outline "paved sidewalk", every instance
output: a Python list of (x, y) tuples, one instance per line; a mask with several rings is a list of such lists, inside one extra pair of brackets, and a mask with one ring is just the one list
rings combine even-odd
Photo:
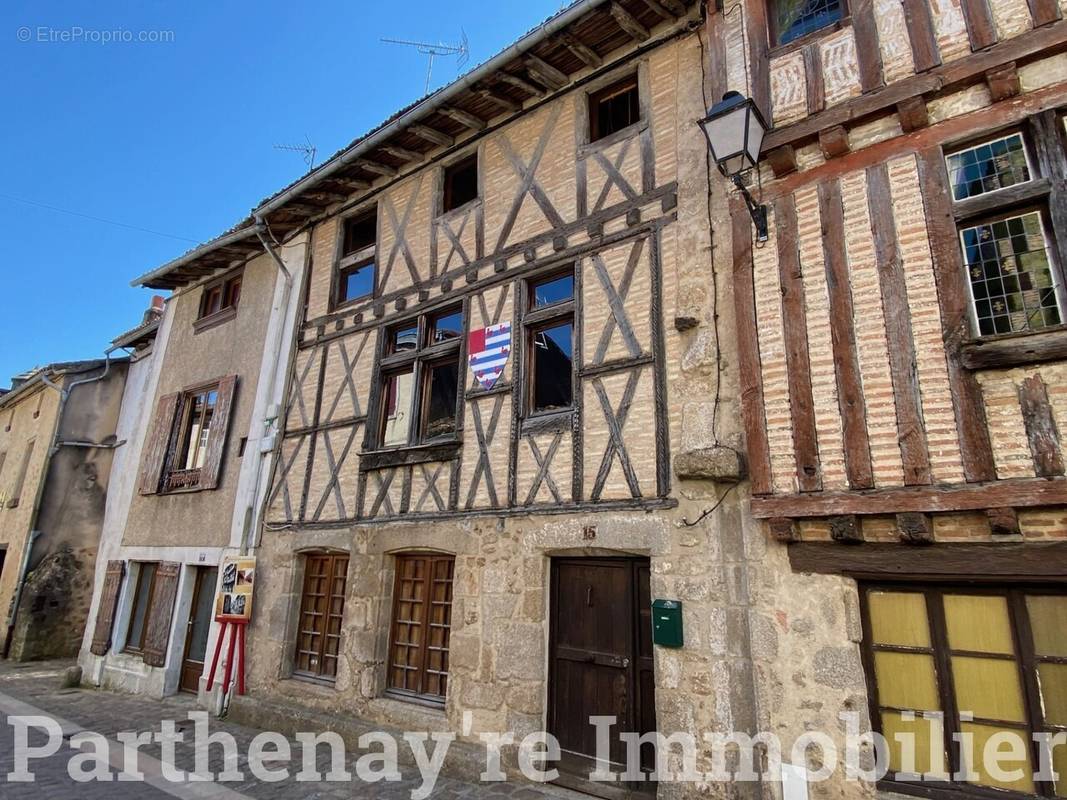
[[(61, 676), (68, 662), (13, 664), (0, 661), (0, 798), (4, 800), (227, 800), (356, 800), (367, 798), (386, 800), (407, 800), (422, 781), (416, 768), (401, 766), (402, 781), (367, 784), (355, 777), (356, 754), (348, 755), (347, 768), (353, 775), (352, 782), (298, 782), (292, 776), (301, 769), (302, 753), (300, 744), (291, 740), (290, 778), (280, 782), (265, 783), (256, 779), (247, 768), (248, 745), (259, 731), (215, 719), (210, 720), (210, 732), (229, 732), (237, 741), (239, 756), (238, 769), (245, 774), (243, 782), (175, 783), (164, 780), (159, 772), (160, 744), (141, 746), (140, 768), (148, 782), (126, 782), (118, 779), (122, 765), (122, 747), (114, 738), (121, 731), (159, 732), (161, 720), (171, 719), (190, 741), (194, 727), (187, 714), (197, 709), (191, 697), (178, 696), (159, 701), (138, 696), (91, 689), (61, 689)], [(42, 714), (53, 717), (63, 729), (65, 741), (82, 729), (105, 735), (111, 744), (112, 782), (77, 783), (68, 776), (67, 765), (75, 751), (67, 740), (54, 756), (31, 762), (29, 768), (36, 778), (35, 783), (10, 783), (6, 778), (14, 767), (14, 729), (8, 722), (8, 716)], [(559, 800), (554, 790), (543, 791), (521, 783), (475, 785), (440, 776), (430, 796), (434, 800)], [(176, 768), (192, 772), (195, 753), (191, 741), (176, 745)], [(210, 749), (209, 769), (217, 775), (224, 769), (222, 747)], [(321, 773), (329, 772), (329, 751), (321, 746), (316, 764)], [(31, 729), (29, 745), (38, 747), (47, 741), (45, 733)]]

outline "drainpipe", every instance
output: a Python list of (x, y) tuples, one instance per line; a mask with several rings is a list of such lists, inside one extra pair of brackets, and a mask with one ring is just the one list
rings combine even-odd
[[(279, 270), (284, 283), (280, 298), (272, 313), (278, 316), (275, 340), (271, 344), (271, 357), (267, 382), (267, 409), (280, 404), (271, 402), (278, 373), (278, 364), (284, 343), (288, 304), (290, 299), (293, 281), (293, 276), (279, 255), (274, 245), (267, 237), (270, 232), (268, 225), (262, 216), (257, 215), (255, 231), (266, 253), (272, 258)], [(252, 498), (245, 510), (243, 524), (240, 555), (248, 555), (253, 545), (256, 522), (256, 510), (259, 487), (263, 471), (263, 464), (267, 456), (274, 452), (274, 446), (265, 452), (261, 445), (255, 467)], [(277, 431), (277, 418), (264, 420), (264, 437), (273, 429)]]
[[(36, 529), (40, 514), (45, 485), (53, 456), (62, 446), (73, 443), (59, 441), (60, 426), (67, 402), (73, 390), (79, 386), (103, 380), (108, 374), (111, 366), (110, 354), (117, 348), (112, 347), (105, 351), (105, 364), (103, 372), (96, 376), (75, 381), (64, 387), (51, 381), (46, 374), (41, 374), (41, 381), (47, 387), (56, 391), (59, 396), (59, 404), (55, 417), (49, 450), (46, 454), (36, 491), (30, 519), (30, 529), (24, 547), (20, 564), (16, 586), (7, 620), (7, 630), (2, 657), (7, 658), (9, 654), (22, 596), (28, 573), (28, 568), (31, 551), (42, 532)], [(89, 443), (80, 446), (95, 446)]]

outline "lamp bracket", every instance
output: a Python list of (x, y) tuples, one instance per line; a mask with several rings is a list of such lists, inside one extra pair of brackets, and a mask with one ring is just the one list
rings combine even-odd
[(739, 173), (732, 176), (732, 181), (744, 199), (747, 207), (756, 229), (757, 242), (767, 242), (769, 237), (766, 205), (757, 203), (752, 196)]

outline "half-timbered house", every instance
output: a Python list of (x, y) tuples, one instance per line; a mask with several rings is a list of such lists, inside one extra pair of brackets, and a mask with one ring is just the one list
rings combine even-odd
[[(837, 714), (851, 710), (890, 739), (890, 774), (880, 787), (912, 793), (1063, 795), (1063, 783), (1032, 777), (1046, 752), (1029, 734), (1062, 730), (1065, 677), (1061, 663), (1067, 622), (1067, 490), (1060, 436), (1067, 422), (1064, 270), (1067, 266), (1067, 177), (1064, 115), (1067, 110), (1067, 27), (1062, 5), (1044, 0), (852, 1), (744, 0), (708, 16), (712, 96), (733, 89), (752, 97), (771, 126), (750, 190), (768, 210), (769, 240), (760, 243), (741, 197), (720, 205), (716, 222), (733, 240), (721, 263), (732, 263), (740, 386), (750, 477), (751, 511), (773, 542), (753, 584), (753, 612), (767, 642), (755, 652), (762, 721), (783, 731), (838, 730)], [(1022, 730), (1025, 741), (1008, 765), (1022, 776), (1004, 781), (986, 771), (982, 748), (997, 732)], [(937, 787), (911, 779), (893, 734), (911, 731), (918, 737), (919, 771), (938, 775)], [(977, 743), (974, 775), (965, 771), (967, 734)], [(789, 662), (792, 678), (775, 670)]]

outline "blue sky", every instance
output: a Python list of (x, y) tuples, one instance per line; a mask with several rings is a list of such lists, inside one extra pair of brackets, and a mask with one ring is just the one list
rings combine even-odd
[[(85, 2), (8, 0), (0, 10), (0, 95), (5, 123), (0, 128), (0, 225), (4, 254), (0, 292), (0, 387), (14, 374), (41, 363), (99, 356), (115, 335), (137, 324), (153, 292), (129, 287), (129, 280), (229, 228), (255, 204), (306, 171), (300, 154), (275, 150), (273, 145), (313, 141), (321, 160), (423, 94), (426, 60), (411, 49), (380, 43), (382, 37), (454, 42), (465, 29), (472, 50), (468, 69), (492, 55), (562, 7), (560, 0), (490, 3), (477, 0), (386, 2), (157, 2)], [(166, 31), (171, 41), (156, 43), (87, 41), (91, 31)], [(435, 65), (433, 86), (449, 82), (458, 75), (455, 59), (440, 59)], [(29, 201), (133, 226), (121, 227), (20, 202)]]

